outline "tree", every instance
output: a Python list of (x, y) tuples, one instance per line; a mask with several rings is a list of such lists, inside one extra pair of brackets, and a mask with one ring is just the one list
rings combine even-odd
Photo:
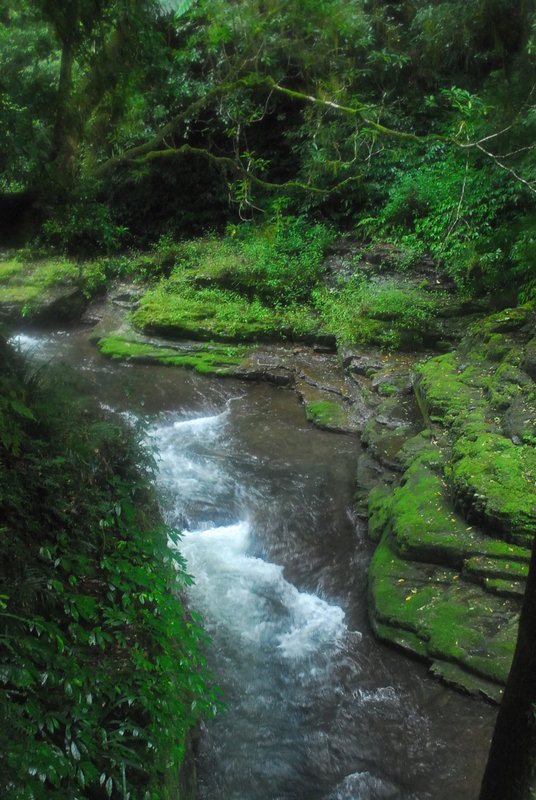
[[(66, 3), (58, 3), (51, 0), (15, 0), (0, 16), (0, 37), (4, 72), (3, 103), (22, 128), (20, 138), (10, 145), (16, 153), (27, 147), (31, 153), (31, 169), (19, 170), (19, 178), (47, 184), (47, 192), (54, 183), (62, 190), (72, 184), (80, 169), (80, 148), (92, 139), (87, 127), (101, 104), (106, 103), (114, 92), (123, 93), (143, 58), (157, 9), (153, 0), (76, 0)], [(33, 134), (37, 129), (42, 134), (38, 137)]]
[(536, 543), (533, 547), (527, 584), (520, 618), (518, 638), (514, 658), (497, 719), (479, 800), (533, 800), (536, 792)]

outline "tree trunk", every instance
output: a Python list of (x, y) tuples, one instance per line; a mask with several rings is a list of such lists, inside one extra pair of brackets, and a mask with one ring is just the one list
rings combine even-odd
[(52, 159), (55, 173), (54, 178), (63, 188), (71, 184), (75, 174), (78, 147), (80, 135), (76, 111), (72, 104), (73, 70), (75, 59), (78, 30), (80, 19), (80, 0), (74, 0), (69, 7), (68, 18), (65, 22), (62, 39), (62, 53), (57, 98), (57, 106), (52, 145)]
[(518, 637), (514, 658), (497, 719), (479, 800), (533, 800), (536, 790), (536, 579), (536, 540), (533, 548), (525, 596), (521, 612)]

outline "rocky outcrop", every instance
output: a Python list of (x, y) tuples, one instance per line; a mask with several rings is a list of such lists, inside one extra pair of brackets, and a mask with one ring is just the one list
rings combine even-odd
[(433, 673), (456, 686), (498, 701), (507, 678), (516, 640), (518, 621), (536, 522), (536, 389), (532, 375), (534, 308), (530, 306), (502, 311), (474, 324), (456, 351), (429, 359), (416, 366), (414, 385), (426, 430), (410, 438), (386, 461), (390, 467), (395, 461), (401, 474), (390, 488), (380, 484), (369, 493), (369, 533), (378, 544), (370, 568), (369, 595), (371, 624), (380, 637), (431, 662)]

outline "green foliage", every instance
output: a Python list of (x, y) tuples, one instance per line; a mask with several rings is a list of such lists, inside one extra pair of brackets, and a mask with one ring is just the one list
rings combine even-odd
[(318, 286), (323, 273), (324, 250), (333, 238), (333, 231), (320, 224), (312, 225), (302, 218), (276, 217), (275, 222), (270, 226), (256, 230), (244, 225), (232, 229), (232, 233), (236, 233), (239, 245), (238, 250), (243, 263), (247, 266), (248, 279), (251, 291), (276, 308), (283, 306), (303, 303), (311, 300), (313, 290)]
[(78, 263), (62, 257), (50, 258), (40, 258), (32, 257), (30, 252), (21, 251), (7, 261), (0, 261), (0, 302), (21, 305), (23, 309), (23, 314), (31, 317), (34, 310), (39, 308), (40, 304), (64, 292), (71, 292), (78, 287), (86, 296), (90, 297), (102, 289), (110, 278), (118, 274), (118, 270), (124, 266), (113, 261), (99, 260)]
[[(161, 240), (154, 262), (154, 271), (168, 272), (169, 276), (144, 295), (132, 318), (137, 326), (147, 329), (165, 329), (179, 335), (207, 339), (255, 340), (282, 336), (314, 334), (317, 328), (316, 315), (311, 303), (314, 290), (319, 284), (323, 268), (323, 253), (333, 234), (322, 225), (308, 226), (303, 220), (286, 218), (264, 228), (249, 226), (231, 227), (227, 238), (209, 238), (176, 244), (167, 239)], [(142, 267), (146, 273), (151, 269), (144, 257)]]
[[(169, 3), (84, 0), (76, 5), (16, 0), (0, 17), (4, 90), (1, 97), (5, 134), (4, 189), (38, 186), (39, 207), (45, 218), (44, 241), (66, 253), (113, 252), (128, 242), (144, 246), (167, 234), (173, 237), (197, 235), (230, 224), (256, 264), (249, 277), (249, 291), (271, 306), (309, 302), (318, 277), (313, 244), (299, 227), (326, 219), (369, 236), (390, 238), (416, 255), (429, 252), (463, 291), (475, 293), (520, 288), (523, 299), (532, 296), (535, 277), (530, 239), (536, 182), (533, 151), (536, 122), (533, 93), (535, 0), (518, 4), (507, 16), (505, 3), (451, 0), (443, 2), (349, 3), (339, 0), (254, 0)], [(264, 219), (276, 208), (270, 243), (264, 232), (258, 238), (237, 221)], [(162, 274), (173, 265), (162, 257)], [(285, 221), (283, 210), (299, 219)]]
[(514, 240), (511, 222), (514, 214), (527, 199), (522, 189), (501, 175), (493, 172), (489, 166), (470, 160), (463, 155), (446, 151), (443, 145), (436, 145), (427, 152), (425, 159), (408, 156), (401, 159), (400, 166), (395, 170), (387, 201), (376, 218), (367, 220), (368, 231), (380, 238), (385, 237), (407, 248), (416, 257), (425, 253), (431, 254), (462, 291), (489, 289), (510, 283), (513, 275), (504, 269), (515, 254), (522, 258), (522, 243)]
[(14, 0), (7, 10), (4, 2), (0, 8), (0, 67), (2, 78), (2, 90), (0, 94), (0, 139), (2, 143), (0, 154), (0, 187), (2, 191), (15, 191), (26, 186), (42, 168), (42, 162), (48, 151), (52, 134), (50, 112), (54, 104), (56, 78), (59, 67), (59, 54), (44, 21), (35, 4)]
[(12, 352), (2, 344), (0, 470), (2, 533), (0, 541), (1, 587), (0, 690), (2, 767), (0, 781), (4, 798), (164, 798), (165, 775), (178, 770), (183, 755), (185, 734), (203, 716), (212, 715), (219, 704), (201, 655), (205, 640), (198, 615), (185, 609), (178, 595), (190, 580), (179, 552), (167, 544), (168, 536), (177, 545), (178, 534), (162, 525), (150, 483), (153, 467), (151, 454), (140, 448), (132, 432), (114, 418), (103, 416), (71, 398), (68, 406), (56, 387), (65, 387), (64, 375), (29, 380)]
[(394, 279), (377, 282), (367, 280), (365, 276), (358, 273), (349, 281), (341, 284), (332, 290), (320, 289), (315, 296), (315, 303), (320, 312), (325, 328), (335, 333), (340, 343), (373, 343), (389, 349), (395, 348), (404, 343), (405, 336), (409, 333), (409, 340), (405, 343), (414, 346), (422, 342), (422, 337), (428, 332), (441, 300), (441, 294), (432, 294), (412, 286), (405, 286), (400, 280)]
[(123, 245), (127, 229), (114, 221), (109, 205), (100, 201), (97, 196), (96, 186), (90, 182), (86, 182), (77, 193), (67, 197), (67, 203), (59, 202), (52, 210), (51, 214), (42, 226), (41, 240), (48, 249), (65, 254), (75, 254), (86, 257), (102, 252), (109, 254), (117, 251)]

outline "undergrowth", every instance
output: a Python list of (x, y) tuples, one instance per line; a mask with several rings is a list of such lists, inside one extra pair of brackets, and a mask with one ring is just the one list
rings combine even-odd
[(246, 226), (231, 229), (226, 237), (211, 237), (178, 243), (167, 238), (161, 242), (154, 256), (143, 256), (137, 264), (143, 275), (151, 277), (153, 282), (133, 316), (134, 325), (147, 331), (155, 330), (202, 339), (216, 338), (249, 341), (270, 338), (289, 338), (334, 337), (341, 343), (374, 343), (386, 348), (418, 344), (434, 318), (441, 300), (440, 295), (394, 279), (377, 282), (359, 273), (329, 289), (324, 282), (325, 252), (334, 234), (322, 225), (308, 226), (300, 219), (287, 219), (263, 228)]
[(179, 771), (187, 733), (201, 717), (214, 715), (220, 703), (201, 654), (206, 642), (198, 615), (185, 608), (179, 595), (191, 579), (177, 550), (168, 547), (168, 537), (176, 543), (179, 534), (163, 525), (151, 486), (154, 459), (125, 424), (70, 397), (59, 397), (57, 376), (32, 374), (0, 338), (0, 582), (0, 753), (0, 793), (5, 800), (108, 798), (165, 800), (170, 775)]

